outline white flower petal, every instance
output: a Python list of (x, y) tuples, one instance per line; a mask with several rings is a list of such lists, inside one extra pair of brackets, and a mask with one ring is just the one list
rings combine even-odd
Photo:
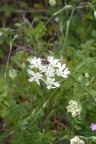
[(61, 63), (59, 61), (57, 64), (58, 69), (60, 66), (61, 68)]
[(39, 80), (36, 80), (36, 82), (39, 86), (40, 84)]
[(65, 69), (66, 65), (67, 64), (63, 64), (61, 68), (63, 71)]
[(35, 66), (33, 65), (29, 65), (29, 68), (33, 68)]
[(51, 64), (53, 61), (53, 57), (49, 56), (48, 55), (47, 59)]
[(56, 83), (53, 84), (57, 87), (61, 86), (60, 85), (60, 84), (56, 82)]
[(35, 79), (32, 77), (31, 78), (30, 77), (28, 81), (31, 82)]
[(65, 74), (62, 74), (63, 79), (64, 78), (65, 78), (69, 77)]
[(33, 75), (35, 74), (34, 71), (33, 71), (29, 69), (27, 70), (28, 74)]
[(57, 59), (55, 59), (53, 63), (54, 63), (54, 66), (56, 66), (56, 64), (60, 61)]
[(50, 89), (51, 87), (49, 85), (45, 88)]

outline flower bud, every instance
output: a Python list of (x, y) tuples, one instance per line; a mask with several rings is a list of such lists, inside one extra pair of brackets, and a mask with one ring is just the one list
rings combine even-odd
[(14, 69), (10, 69), (9, 72), (9, 78), (10, 76), (13, 80), (17, 75), (17, 71)]
[(94, 12), (94, 16), (96, 19), (96, 9)]
[(56, 1), (54, 0), (49, 0), (49, 4), (52, 6), (55, 6), (56, 5)]
[(0, 36), (4, 35), (3, 34), (3, 32), (0, 32)]

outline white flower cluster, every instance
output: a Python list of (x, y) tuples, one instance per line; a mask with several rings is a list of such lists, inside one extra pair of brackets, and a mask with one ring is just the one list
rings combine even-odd
[(10, 69), (8, 74), (10, 78), (11, 77), (13, 80), (17, 75), (17, 71), (14, 69)]
[(86, 143), (77, 136), (76, 136), (70, 140), (70, 144), (84, 144)]
[(49, 4), (52, 6), (55, 6), (56, 4), (56, 0), (49, 0)]
[(67, 111), (71, 113), (73, 117), (77, 117), (75, 116), (80, 115), (81, 111), (81, 107), (78, 103), (77, 101), (71, 100), (69, 101), (69, 105), (66, 107)]
[(29, 67), (28, 72), (30, 79), (29, 77), (29, 82), (35, 81), (38, 85), (40, 85), (40, 81), (41, 79), (44, 83), (45, 82), (47, 90), (48, 89), (55, 88), (60, 86), (60, 82), (56, 82), (55, 79), (56, 76), (60, 76), (64, 78), (67, 78), (68, 76), (69, 73), (70, 75), (70, 71), (69, 71), (67, 67), (66, 69), (66, 64), (61, 65), (60, 60), (58, 59), (54, 59), (53, 57), (49, 56), (48, 55), (47, 59), (43, 59), (34, 57), (29, 59), (28, 60), (30, 64)]
[(92, 136), (90, 137), (88, 138), (96, 142), (96, 136)]

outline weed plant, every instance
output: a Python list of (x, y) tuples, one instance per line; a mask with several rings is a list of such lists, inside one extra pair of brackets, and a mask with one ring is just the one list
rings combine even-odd
[[(12, 16), (12, 13), (19, 12), (18, 9), (13, 7), (12, 11), (7, 15), (9, 8), (8, 2), (5, 8), (3, 5), (0, 9), (5, 15), (5, 21), (2, 17), (3, 22), (0, 31), (0, 58), (1, 60), (0, 77), (0, 144), (78, 144), (96, 144), (96, 13), (96, 0), (92, 0), (88, 2), (76, 0), (64, 1), (60, 1), (50, 0), (50, 2), (46, 0), (44, 3), (40, 2), (34, 3), (35, 10), (31, 11), (27, 2), (20, 1), (20, 8), (24, 9), (21, 14), (25, 14), (24, 11), (30, 13), (30, 21), (27, 17), (27, 15), (23, 15), (23, 21), (16, 22), (11, 26), (7, 26), (6, 23), (7, 19)], [(41, 8), (45, 5), (45, 9)], [(43, 9), (45, 13), (41, 13)]]

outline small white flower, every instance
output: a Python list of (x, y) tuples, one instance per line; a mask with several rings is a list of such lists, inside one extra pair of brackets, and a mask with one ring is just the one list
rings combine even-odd
[(43, 80), (42, 76), (39, 72), (35, 73), (33, 72), (35, 71), (33, 71), (29, 69), (28, 68), (28, 73), (30, 77), (29, 80), (29, 82), (36, 81), (37, 84), (40, 85), (39, 79), (40, 81), (40, 79)]
[(77, 117), (75, 116), (80, 115), (81, 111), (81, 107), (78, 103), (77, 101), (72, 100), (68, 103), (70, 104), (66, 107), (67, 111), (71, 113), (73, 117)]
[(59, 22), (59, 17), (55, 17), (54, 21), (55, 20), (57, 22)]
[(59, 62), (59, 59), (54, 59), (53, 57), (49, 56), (48, 55), (47, 59), (49, 62), (51, 66), (56, 67), (57, 67), (57, 63)]
[(55, 79), (53, 78), (47, 77), (47, 80), (45, 82), (47, 86), (47, 89), (59, 87), (60, 86), (59, 82), (55, 82)]
[(85, 77), (88, 78), (90, 77), (88, 73), (85, 73)]
[(47, 68), (47, 66), (41, 64), (40, 68), (39, 66), (39, 70), (41, 73), (45, 73)]
[(56, 4), (56, 0), (49, 0), (49, 4), (52, 6), (55, 6)]
[(58, 69), (56, 71), (58, 76), (63, 76), (61, 77), (67, 78), (68, 76), (69, 73), (70, 75), (70, 71), (69, 71), (67, 67), (66, 69), (66, 64), (61, 65), (61, 63), (59, 61), (57, 65)]
[(10, 76), (13, 80), (17, 75), (17, 71), (14, 69), (10, 69), (9, 72), (9, 78)]
[(28, 66), (31, 68), (35, 68), (33, 67), (39, 68), (41, 65), (41, 59), (39, 57), (38, 59), (35, 57), (31, 58), (27, 60), (29, 61), (31, 65)]
[(78, 144), (79, 140), (79, 137), (76, 136), (70, 140), (70, 144)]
[(55, 69), (50, 65), (46, 68), (45, 76), (50, 77), (54, 77), (55, 75), (54, 71), (55, 73)]
[(81, 139), (77, 136), (76, 136), (70, 140), (70, 144), (84, 144), (86, 143), (82, 140), (79, 140)]

